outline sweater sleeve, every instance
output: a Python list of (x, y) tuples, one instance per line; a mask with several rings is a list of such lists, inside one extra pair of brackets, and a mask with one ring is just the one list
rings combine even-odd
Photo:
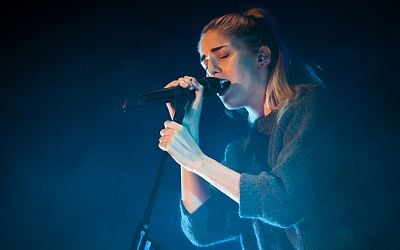
[(258, 219), (272, 225), (285, 228), (300, 222), (311, 214), (316, 200), (315, 191), (321, 192), (324, 178), (331, 174), (326, 164), (326, 150), (332, 138), (328, 120), (323, 116), (327, 111), (320, 92), (311, 90), (299, 96), (287, 109), (281, 116), (275, 129), (269, 149), (269, 161), (272, 170), (268, 172), (264, 171), (257, 175), (242, 173), (240, 181), (240, 196), (239, 215), (243, 218)]
[[(211, 186), (211, 195), (195, 212), (191, 214), (186, 210), (181, 201), (180, 203), (181, 215), (181, 226), (184, 233), (189, 240), (196, 246), (206, 246), (226, 241), (237, 239), (243, 231), (245, 220), (240, 219), (238, 213), (238, 205), (232, 200), (216, 189)], [(238, 143), (232, 143), (225, 149), (225, 159), (223, 163), (228, 166), (234, 168), (236, 153), (232, 153), (240, 148)]]

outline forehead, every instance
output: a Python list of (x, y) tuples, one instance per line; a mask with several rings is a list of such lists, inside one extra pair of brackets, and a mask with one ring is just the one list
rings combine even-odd
[(202, 36), (199, 42), (198, 51), (200, 55), (204, 55), (209, 53), (212, 52), (212, 49), (215, 48), (222, 46), (235, 47), (234, 41), (229, 36), (225, 35), (218, 31), (214, 30), (209, 30), (203, 35)]

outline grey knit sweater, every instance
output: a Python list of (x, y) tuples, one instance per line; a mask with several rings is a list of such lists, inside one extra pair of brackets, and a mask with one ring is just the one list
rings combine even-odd
[(205, 246), (229, 240), (240, 240), (243, 249), (359, 249), (357, 238), (353, 230), (354, 216), (352, 212), (354, 208), (351, 184), (351, 172), (342, 157), (340, 133), (329, 97), (323, 87), (305, 87), (293, 101), (280, 113), (274, 112), (257, 120), (251, 127), (247, 138), (239, 142), (234, 142), (227, 146), (223, 164), (241, 173), (240, 184), (240, 206), (216, 189), (212, 189), (212, 196), (191, 215), (181, 203), (181, 223), (183, 231), (190, 241), (197, 246)]

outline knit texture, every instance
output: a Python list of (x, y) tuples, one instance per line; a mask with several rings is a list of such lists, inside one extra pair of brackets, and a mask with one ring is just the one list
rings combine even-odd
[(213, 187), (209, 199), (193, 213), (189, 214), (181, 202), (181, 223), (183, 231), (190, 241), (197, 246), (206, 246), (230, 240), (240, 240), (243, 249), (361, 249), (354, 227), (357, 222), (353, 213), (356, 209), (351, 178), (356, 170), (347, 164), (344, 156), (337, 114), (334, 110), (329, 94), (320, 86), (308, 86), (280, 113), (274, 112), (265, 117), (259, 118), (251, 127), (247, 138), (242, 141), (232, 143), (227, 146), (223, 164), (241, 173), (240, 184), (240, 206)]

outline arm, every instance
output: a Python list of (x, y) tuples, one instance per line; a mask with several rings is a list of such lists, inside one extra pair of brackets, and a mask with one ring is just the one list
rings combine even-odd
[[(167, 84), (164, 88), (179, 86), (183, 88), (187, 88), (195, 91), (195, 99), (190, 106), (186, 108), (186, 113), (182, 124), (186, 131), (186, 138), (190, 138), (192, 143), (199, 145), (199, 123), (203, 100), (203, 86), (195, 79), (192, 77), (186, 76), (178, 79)], [(210, 191), (209, 186), (205, 181), (198, 176), (186, 170), (186, 168), (181, 164), (181, 194), (184, 207), (191, 213), (195, 211), (199, 206), (205, 202), (209, 196)], [(159, 145), (161, 149), (166, 150), (166, 148), (163, 148), (166, 142), (175, 134), (166, 128), (160, 131), (161, 136)], [(169, 103), (167, 103), (167, 107), (172, 119), (174, 117), (175, 111), (174, 107)]]
[(191, 198), (196, 197), (190, 201), (192, 202), (186, 202), (189, 206), (189, 212), (192, 212), (201, 205), (208, 196), (204, 193), (199, 194), (198, 190), (200, 185), (207, 185), (203, 180), (204, 180), (216, 188), (235, 201), (239, 203), (239, 188), (240, 174), (215, 160), (205, 155), (200, 149), (196, 142), (185, 127), (173, 121), (165, 121), (165, 130), (162, 131), (163, 139), (160, 144), (160, 148), (168, 152), (174, 159), (181, 166), (185, 169), (182, 173), (183, 196), (185, 208), (186, 207), (185, 198)]
[[(164, 86), (167, 87), (179, 86), (195, 90), (196, 97), (192, 104), (188, 108), (182, 125), (168, 121), (164, 123), (165, 127), (161, 132), (160, 144), (160, 148), (166, 151), (182, 166), (181, 175), (181, 182), (182, 202), (188, 212), (193, 213), (209, 196), (209, 183), (220, 190), (238, 203), (239, 199), (239, 181), (240, 175), (236, 172), (203, 154), (198, 146), (199, 142), (199, 123), (203, 99), (203, 86), (196, 80), (192, 77), (185, 76)], [(174, 116), (175, 111), (171, 104), (167, 104), (171, 117)]]
[(237, 203), (239, 203), (240, 196), (239, 189), (240, 174), (237, 172), (223, 165), (217, 161), (209, 157), (204, 155), (204, 158), (199, 162), (201, 163), (192, 169), (193, 173), (199, 176), (233, 200)]
[[(192, 243), (198, 246), (205, 246), (220, 242), (234, 239), (247, 230), (251, 230), (250, 225), (246, 220), (241, 220), (238, 215), (238, 208), (237, 203), (224, 194), (219, 191), (215, 188), (211, 187), (208, 199), (192, 213), (189, 213), (181, 202), (181, 226), (184, 233)], [(228, 161), (228, 159), (236, 160), (234, 158), (238, 153), (239, 147), (234, 146), (241, 146), (237, 143), (232, 143), (225, 149), (225, 159), (223, 165), (227, 164), (231, 168), (237, 167), (236, 162)]]
[[(172, 122), (165, 122), (165, 129), (160, 131), (161, 136), (159, 145), (161, 149), (168, 151), (173, 158), (181, 165), (181, 189), (182, 201), (181, 205), (182, 217), (182, 229), (190, 240), (197, 245), (205, 245), (220, 241), (234, 238), (238, 236), (238, 228), (243, 228), (236, 226), (239, 220), (235, 203), (224, 195), (218, 192), (212, 192), (209, 183), (197, 174), (191, 171), (196, 164), (204, 164), (202, 158), (208, 160), (214, 164), (220, 164), (207, 158), (198, 147), (199, 137), (198, 121), (199, 121), (202, 103), (202, 95), (203, 87), (192, 78), (185, 77), (170, 83), (165, 87), (179, 86), (190, 88), (189, 82), (196, 90), (196, 97), (191, 106), (187, 110), (182, 126)], [(175, 111), (171, 105), (167, 104), (171, 117), (173, 117)]]

